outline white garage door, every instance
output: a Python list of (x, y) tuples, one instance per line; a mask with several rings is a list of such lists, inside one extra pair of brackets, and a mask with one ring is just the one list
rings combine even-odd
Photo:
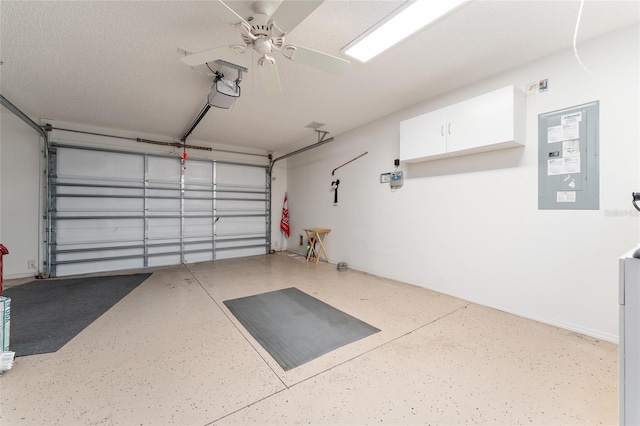
[(204, 160), (188, 160), (184, 169), (179, 158), (79, 148), (53, 144), (51, 151), (49, 169), (49, 217), (48, 260), (51, 276), (59, 276), (212, 260), (266, 254), (268, 249), (268, 183), (266, 167)]

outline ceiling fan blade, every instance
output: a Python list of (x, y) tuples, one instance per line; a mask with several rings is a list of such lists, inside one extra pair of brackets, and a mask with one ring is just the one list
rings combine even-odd
[(271, 95), (278, 94), (282, 92), (277, 66), (275, 62), (273, 63), (266, 62), (262, 65), (258, 66), (259, 71), (263, 87), (267, 95)]
[[(342, 74), (348, 70), (350, 62), (344, 59), (303, 47), (302, 46), (288, 45), (283, 50), (286, 57), (296, 62), (313, 67), (320, 70), (336, 74)], [(286, 54), (289, 50), (291, 54)]]
[(228, 6), (220, 0), (215, 0), (210, 2), (212, 10), (215, 15), (226, 23), (231, 25), (240, 23), (246, 21)]
[(237, 55), (230, 47), (226, 46), (204, 51), (188, 55), (180, 58), (180, 61), (190, 66), (195, 66), (199, 65), (219, 59), (221, 59), (230, 62), (234, 62), (234, 60), (237, 60)]
[(282, 2), (270, 18), (279, 28), (287, 33), (289, 33), (314, 11), (325, 0), (316, 0), (294, 1), (283, 0)]

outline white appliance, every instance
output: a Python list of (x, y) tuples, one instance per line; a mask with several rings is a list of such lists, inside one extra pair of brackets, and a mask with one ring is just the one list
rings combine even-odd
[(640, 245), (621, 257), (619, 261), (619, 302), (620, 306), (619, 337), (619, 425), (640, 425), (640, 257)]

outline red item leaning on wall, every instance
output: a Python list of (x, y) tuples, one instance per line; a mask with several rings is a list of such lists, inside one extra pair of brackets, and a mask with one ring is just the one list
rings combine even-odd
[(2, 296), (3, 288), (3, 256), (9, 254), (8, 250), (4, 245), (0, 244), (0, 296)]
[(287, 237), (287, 239), (290, 235), (289, 217), (288, 206), (288, 200), (286, 192), (285, 195), (282, 213), (281, 223), (281, 227), (280, 227), (283, 232)]

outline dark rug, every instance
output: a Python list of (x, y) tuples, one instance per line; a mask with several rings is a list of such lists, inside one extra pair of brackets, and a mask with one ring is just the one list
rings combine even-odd
[(47, 280), (37, 280), (21, 285), (5, 289), (2, 295), (11, 298), (10, 350), (15, 352), (17, 356), (22, 356), (55, 352), (150, 276), (151, 274), (119, 275), (118, 276)]
[(380, 331), (380, 330), (319, 300), (295, 288), (288, 288), (271, 292), (224, 301), (224, 303), (238, 320), (276, 361), (286, 371), (301, 365), (342, 346), (356, 341)]

